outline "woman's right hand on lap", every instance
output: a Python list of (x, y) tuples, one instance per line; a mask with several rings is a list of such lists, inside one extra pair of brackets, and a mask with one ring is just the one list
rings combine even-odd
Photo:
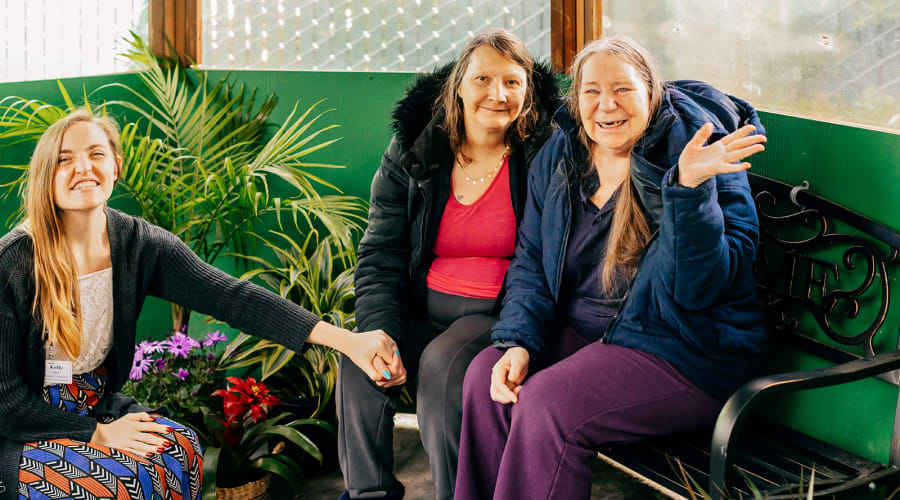
[(131, 452), (141, 456), (147, 457), (163, 451), (171, 445), (168, 440), (158, 435), (173, 431), (170, 427), (155, 422), (155, 418), (147, 413), (130, 413), (108, 424), (98, 423), (90, 443)]
[(517, 403), (522, 384), (528, 373), (530, 358), (528, 351), (521, 347), (513, 347), (506, 350), (504, 354), (492, 369), (491, 378), (490, 393), (492, 400), (503, 404), (512, 403)]

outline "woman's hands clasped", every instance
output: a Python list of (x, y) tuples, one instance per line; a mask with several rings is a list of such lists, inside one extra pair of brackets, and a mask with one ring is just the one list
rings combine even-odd
[(368, 377), (381, 387), (389, 387), (405, 384), (407, 374), (402, 362), (400, 354), (396, 344), (382, 329), (353, 334), (353, 341), (344, 352), (346, 356), (365, 372)]
[(406, 371), (402, 363), (397, 345), (383, 330), (375, 330), (357, 333), (332, 325), (320, 320), (312, 329), (307, 339), (310, 343), (328, 346), (339, 351), (348, 358), (370, 378), (380, 386), (385, 387), (404, 384), (406, 380)]
[(99, 423), (89, 443), (91, 443), (134, 453), (140, 456), (149, 457), (155, 454), (163, 452), (173, 444), (159, 435), (169, 433), (174, 429), (154, 422), (156, 418), (147, 413), (130, 413), (108, 424)]
[(518, 402), (518, 396), (528, 372), (530, 356), (527, 350), (521, 347), (512, 347), (507, 349), (502, 357), (494, 366), (491, 373), (490, 393), (492, 400), (504, 404)]
[(763, 145), (766, 141), (766, 136), (759, 134), (749, 135), (757, 129), (752, 125), (747, 125), (707, 146), (703, 146), (713, 133), (713, 125), (707, 122), (697, 132), (685, 147), (680, 156), (678, 167), (678, 183), (684, 186), (693, 188), (698, 186), (707, 180), (719, 174), (737, 172), (749, 169), (751, 165), (747, 162), (737, 163), (752, 155), (765, 149)]

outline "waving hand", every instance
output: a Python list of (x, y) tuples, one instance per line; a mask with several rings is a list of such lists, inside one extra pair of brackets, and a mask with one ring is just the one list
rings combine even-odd
[(753, 125), (747, 125), (707, 146), (703, 146), (713, 133), (713, 125), (706, 122), (684, 148), (679, 158), (678, 179), (679, 184), (692, 188), (719, 174), (737, 172), (748, 169), (752, 166), (747, 162), (737, 163), (754, 154), (764, 150), (763, 143), (767, 141), (765, 136), (760, 134), (748, 135), (756, 130)]

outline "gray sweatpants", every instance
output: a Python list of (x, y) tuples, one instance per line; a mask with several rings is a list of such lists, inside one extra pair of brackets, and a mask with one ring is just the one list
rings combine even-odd
[[(429, 458), (437, 499), (449, 499), (453, 497), (459, 447), (462, 409), (462, 384), (467, 366), (476, 355), (490, 344), (490, 330), (498, 317), (488, 314), (495, 304), (493, 299), (472, 299), (428, 290), (429, 320), (414, 326), (402, 357), (407, 373), (407, 386), (411, 392), (415, 387), (417, 416), (422, 441)], [(340, 463), (346, 487), (352, 497), (376, 498), (399, 483), (393, 474), (393, 417), (400, 404), (400, 388), (381, 389), (347, 358), (341, 357), (336, 394), (338, 421), (338, 447)]]

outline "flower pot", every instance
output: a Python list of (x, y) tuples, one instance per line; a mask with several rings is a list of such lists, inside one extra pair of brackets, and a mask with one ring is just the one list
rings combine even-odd
[(265, 476), (257, 480), (236, 487), (224, 488), (216, 487), (216, 496), (218, 500), (269, 500), (270, 475), (266, 474)]

